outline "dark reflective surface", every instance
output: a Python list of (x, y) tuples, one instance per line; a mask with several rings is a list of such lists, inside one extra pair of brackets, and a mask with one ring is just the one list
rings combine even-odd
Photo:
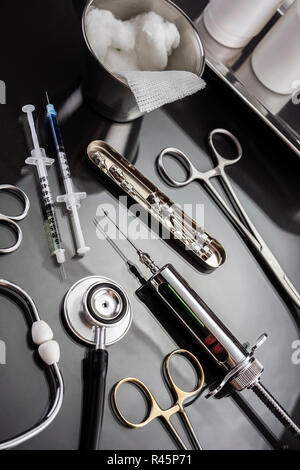
[[(109, 348), (109, 363), (102, 443), (103, 449), (175, 449), (174, 443), (159, 422), (155, 421), (140, 431), (130, 430), (122, 426), (112, 413), (109, 397), (110, 390), (117, 381), (128, 376), (137, 377), (148, 385), (162, 407), (170, 407), (171, 399), (164, 385), (161, 370), (162, 359), (178, 344), (193, 347), (175, 328), (172, 339), (134, 293), (139, 284), (108, 243), (97, 238), (93, 221), (99, 204), (112, 203), (117, 209), (118, 199), (103, 183), (100, 176), (87, 165), (85, 150), (90, 140), (99, 137), (107, 123), (83, 106), (76, 107), (61, 117), (66, 147), (70, 154), (76, 189), (88, 192), (88, 198), (83, 201), (80, 215), (87, 243), (93, 250), (82, 259), (76, 257), (67, 214), (59, 208), (58, 216), (67, 257), (66, 268), (67, 278), (62, 280), (59, 269), (50, 257), (43, 227), (34, 169), (23, 165), (29, 151), (21, 120), (21, 105), (30, 102), (36, 105), (41, 144), (46, 145), (52, 155), (42, 114), (44, 107), (44, 88), (48, 91), (61, 110), (80, 81), (82, 42), (79, 24), (70, 2), (46, 1), (40, 2), (30, 1), (20, 5), (13, 29), (10, 22), (2, 21), (0, 48), (2, 64), (0, 76), (7, 84), (7, 105), (0, 105), (1, 139), (0, 183), (18, 184), (28, 195), (32, 204), (28, 217), (20, 223), (24, 237), (21, 248), (15, 253), (0, 258), (1, 276), (15, 282), (28, 291), (37, 304), (41, 317), (49, 322), (61, 347), (61, 366), (66, 389), (62, 410), (52, 425), (42, 434), (23, 445), (23, 449), (77, 449), (79, 442), (82, 401), (82, 362), (86, 349), (74, 341), (66, 331), (61, 318), (61, 306), (64, 295), (72, 284), (84, 276), (99, 274), (112, 278), (126, 289), (132, 302), (134, 317), (133, 325), (125, 338)], [(212, 274), (201, 274), (188, 265), (173, 249), (161, 240), (140, 240), (139, 246), (149, 252), (159, 265), (171, 262), (231, 330), (241, 342), (253, 342), (265, 330), (269, 335), (268, 341), (256, 355), (264, 365), (263, 383), (296, 419), (300, 421), (299, 398), (300, 365), (292, 364), (292, 343), (299, 338), (295, 312), (283, 301), (244, 244), (197, 183), (181, 189), (168, 188), (159, 178), (155, 169), (155, 159), (161, 149), (167, 146), (177, 147), (186, 152), (195, 164), (209, 165), (206, 143), (207, 133), (214, 127), (225, 127), (237, 135), (244, 148), (244, 156), (240, 163), (230, 169), (230, 177), (246, 210), (295, 285), (299, 290), (299, 161), (236, 97), (207, 73), (207, 89), (192, 97), (146, 116), (142, 125), (136, 167), (179, 204), (204, 204), (205, 228), (225, 246), (227, 257), (226, 264)], [(35, 357), (27, 341), (27, 326), (22, 314), (13, 302), (1, 296), (0, 337), (6, 344), (6, 365), (0, 365), (1, 382), (0, 441), (36, 423), (46, 409), (49, 393), (45, 376), (36, 364)], [(267, 449), (271, 446), (244, 413), (246, 403), (227, 398), (206, 400), (202, 395), (187, 411), (203, 447), (207, 449)], [(300, 447), (250, 391), (241, 394), (277, 437), (292, 448)], [(53, 194), (61, 193), (55, 167), (49, 171)], [(12, 211), (16, 204), (13, 198), (0, 198), (1, 209)], [(13, 13), (11, 2), (2, 2), (3, 18), (11, 18)], [(134, 401), (133, 415), (142, 416), (145, 410), (143, 401)], [(127, 255), (137, 261), (131, 248), (123, 240), (118, 243)], [(13, 37), (24, 23), (31, 32), (27, 37)], [(184, 5), (195, 8), (195, 2), (184, 1)], [(180, 384), (185, 372), (178, 369)], [(165, 314), (152, 306), (157, 316)], [(5, 239), (0, 230), (0, 242)], [(132, 403), (131, 394), (128, 399), (125, 403)], [(39, 68), (33, 68), (37, 59)], [(148, 280), (148, 272), (142, 270)]]

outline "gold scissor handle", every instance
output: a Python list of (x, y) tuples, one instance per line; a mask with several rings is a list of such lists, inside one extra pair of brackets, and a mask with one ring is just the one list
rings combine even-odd
[[(203, 386), (204, 380), (204, 372), (200, 362), (190, 351), (183, 349), (177, 349), (170, 353), (166, 358), (164, 364), (165, 373), (172, 390), (174, 392), (177, 399), (177, 403), (179, 406), (181, 411), (183, 411), (183, 404), (186, 399), (196, 395), (200, 392)], [(197, 373), (198, 381), (197, 385), (195, 389), (191, 391), (186, 391), (177, 386), (173, 379), (171, 375), (170, 368), (170, 360), (176, 355), (180, 355), (186, 357), (193, 366)]]
[[(130, 377), (119, 381), (115, 386), (113, 392), (113, 402), (116, 412), (118, 416), (124, 424), (130, 427), (135, 429), (144, 427), (150, 422), (156, 418), (161, 416), (163, 412), (157, 403), (155, 399), (147, 386), (141, 381), (135, 378)], [(143, 393), (146, 398), (149, 409), (146, 417), (143, 422), (138, 423), (134, 423), (125, 418), (118, 405), (117, 396), (118, 391), (121, 386), (126, 383), (133, 384)]]

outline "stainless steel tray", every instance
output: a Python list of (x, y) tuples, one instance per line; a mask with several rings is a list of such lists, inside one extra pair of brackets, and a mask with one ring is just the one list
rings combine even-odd
[(195, 22), (197, 28), (204, 45), (206, 54), (206, 65), (233, 90), (289, 145), (298, 156), (300, 156), (300, 104), (295, 103), (299, 101), (300, 89), (300, 81), (298, 89), (293, 95), (283, 95), (275, 93), (264, 86), (256, 77), (251, 66), (251, 55), (257, 44), (273, 25), (284, 13), (284, 9), (279, 9), (276, 14), (260, 35), (254, 38), (246, 47), (237, 49), (229, 48), (220, 44), (210, 36), (204, 25), (202, 14)]

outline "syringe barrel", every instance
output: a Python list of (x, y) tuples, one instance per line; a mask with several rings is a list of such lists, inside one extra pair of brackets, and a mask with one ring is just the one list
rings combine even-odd
[(252, 357), (248, 362), (250, 355), (246, 349), (234, 336), (198, 295), (171, 265), (166, 265), (149, 279), (148, 284), (160, 298), (172, 311), (181, 322), (185, 328), (201, 345), (221, 368), (228, 374), (236, 369), (237, 373), (232, 376), (229, 381), (234, 388), (239, 391), (250, 386), (258, 380), (263, 370), (262, 366), (257, 360)]
[(57, 149), (62, 149), (60, 150), (64, 151), (64, 147), (62, 135), (59, 126), (57, 118), (57, 115), (53, 105), (48, 103), (47, 108), (47, 114), (50, 124), (52, 132), (55, 145)]

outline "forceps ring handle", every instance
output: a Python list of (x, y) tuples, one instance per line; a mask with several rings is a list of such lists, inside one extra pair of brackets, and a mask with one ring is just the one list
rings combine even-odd
[[(116, 413), (122, 422), (127, 426), (136, 429), (141, 428), (145, 426), (150, 422), (156, 418), (161, 416), (162, 412), (152, 394), (148, 388), (143, 382), (135, 378), (129, 377), (119, 381), (115, 386), (113, 392), (112, 399), (113, 397), (113, 403)], [(123, 383), (128, 383), (134, 385), (143, 393), (146, 398), (149, 409), (148, 413), (146, 417), (142, 422), (138, 423), (134, 423), (125, 418), (118, 405), (117, 394), (120, 387)]]
[(7, 184), (3, 184), (1, 185), (0, 186), (0, 190), (11, 192), (17, 195), (19, 199), (23, 202), (24, 208), (23, 212), (20, 214), (16, 216), (12, 216), (5, 214), (0, 214), (0, 216), (3, 216), (15, 221), (19, 221), (23, 219), (27, 216), (30, 206), (29, 198), (28, 197), (24, 191), (17, 187), (12, 185)]
[(11, 253), (17, 250), (19, 247), (22, 241), (22, 232), (18, 224), (6, 216), (0, 215), (0, 224), (9, 226), (14, 232), (16, 235), (16, 240), (15, 244), (7, 248), (0, 248), (0, 254), (6, 254)]
[[(211, 150), (217, 159), (219, 165), (224, 168), (226, 166), (234, 164), (238, 162), (241, 158), (243, 154), (243, 150), (241, 145), (238, 139), (229, 131), (223, 128), (216, 128), (209, 133), (208, 140), (209, 146)], [(237, 152), (237, 156), (234, 158), (229, 158), (225, 157), (218, 152), (214, 143), (214, 137), (217, 135), (224, 135), (228, 137), (232, 141), (236, 148)]]
[[(164, 365), (167, 378), (170, 384), (176, 395), (177, 401), (182, 411), (183, 409), (183, 403), (187, 397), (191, 397), (198, 394), (201, 390), (203, 386), (204, 380), (204, 372), (200, 362), (190, 351), (183, 349), (177, 349), (172, 352), (166, 357)], [(198, 383), (195, 389), (191, 391), (185, 391), (178, 387), (174, 381), (171, 375), (170, 368), (170, 359), (176, 355), (186, 357), (196, 370), (198, 379)]]
[[(181, 150), (172, 147), (168, 147), (161, 151), (158, 157), (157, 161), (157, 165), (158, 171), (160, 175), (165, 182), (171, 186), (176, 187), (182, 187), (187, 185), (195, 179), (197, 178), (198, 172), (189, 159), (186, 154), (184, 154)], [(187, 177), (182, 181), (176, 180), (170, 176), (166, 170), (164, 165), (163, 160), (166, 155), (169, 155), (177, 158), (187, 171)]]

